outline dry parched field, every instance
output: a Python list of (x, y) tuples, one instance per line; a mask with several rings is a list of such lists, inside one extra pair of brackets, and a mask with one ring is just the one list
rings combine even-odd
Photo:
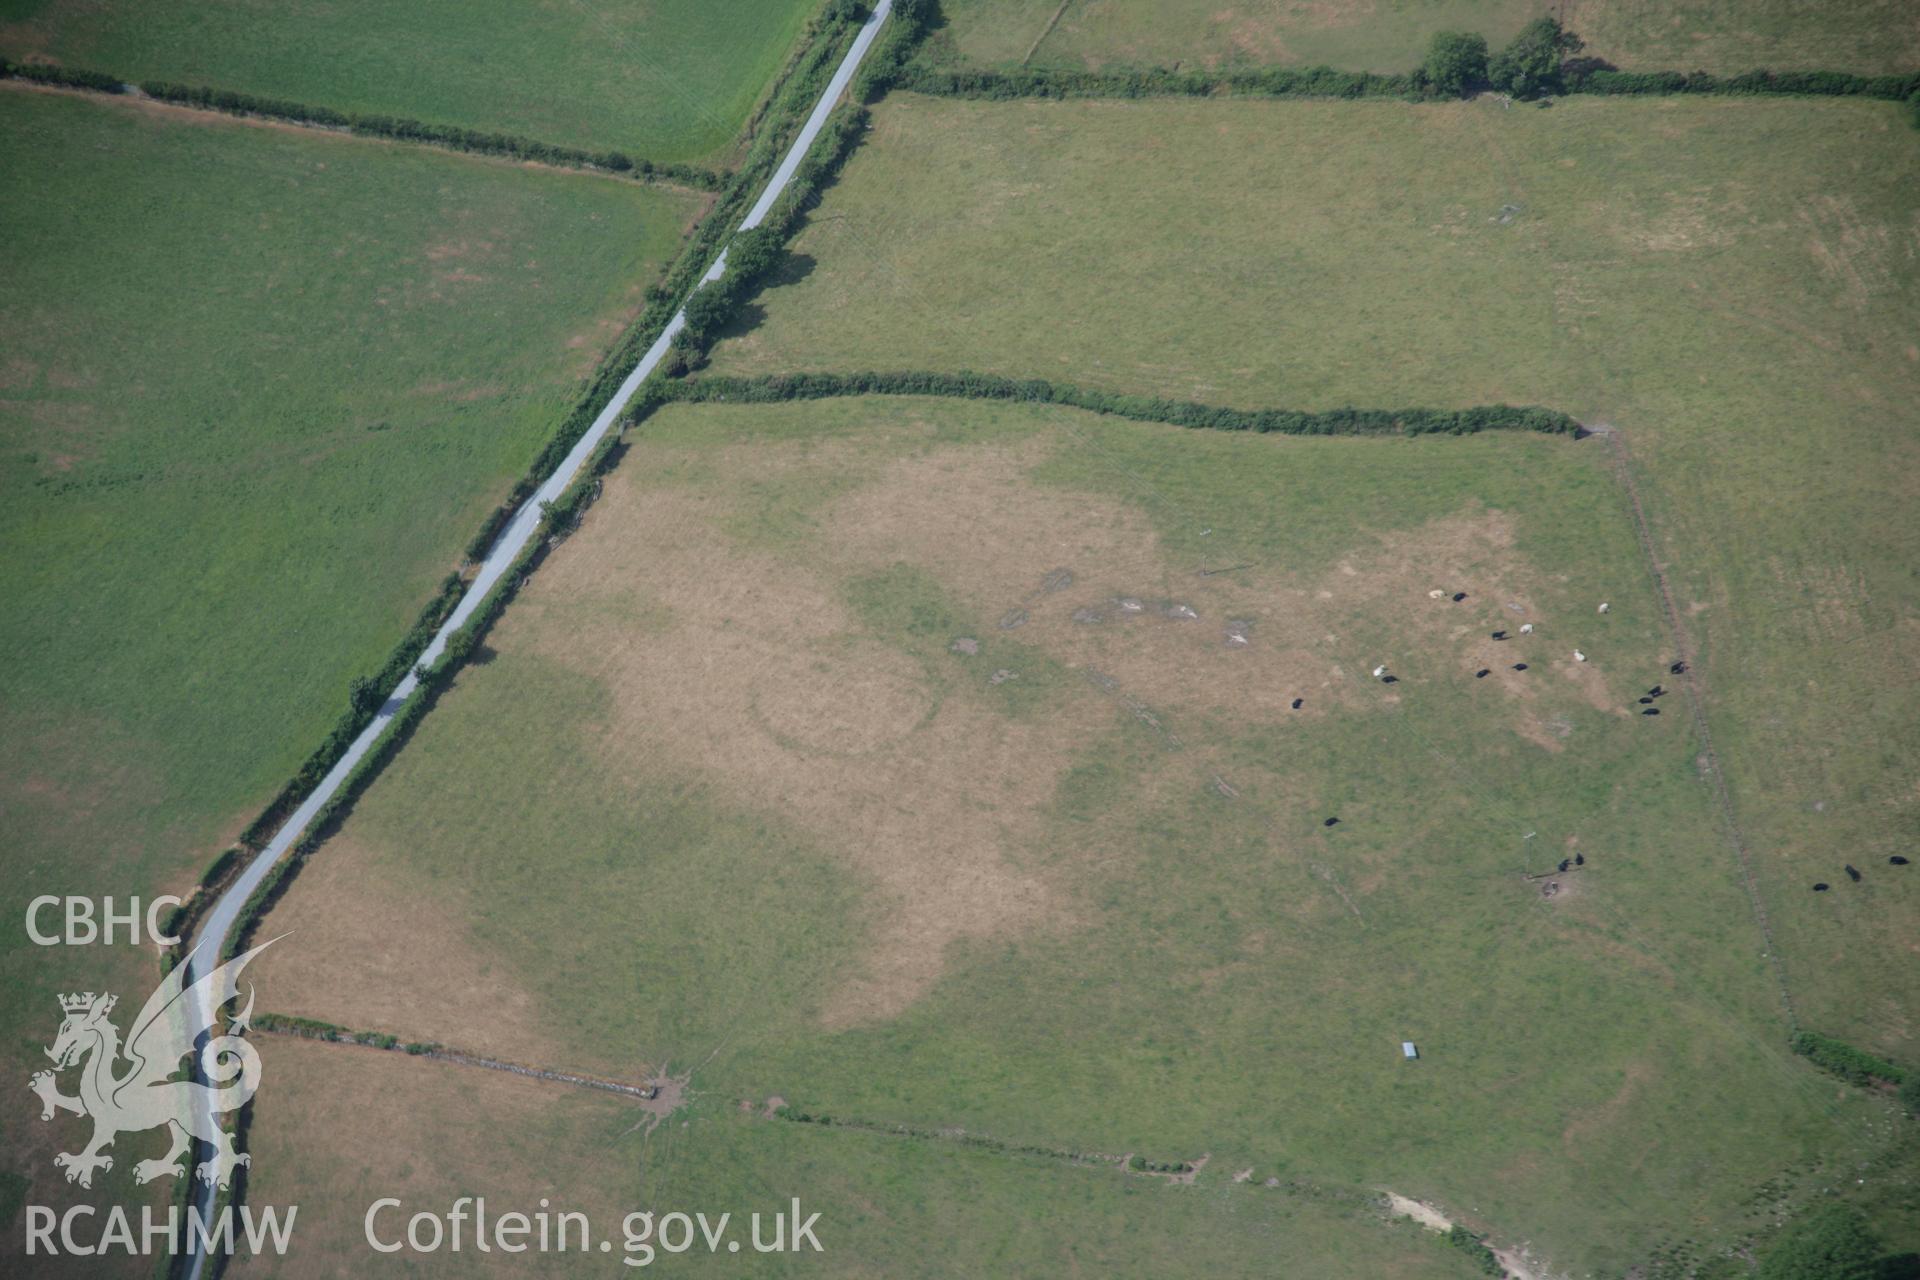
[[(1920, 1056), (1914, 889), (1886, 860), (1914, 853), (1920, 686), (1899, 676), (1920, 660), (1920, 527), (1911, 518), (1920, 378), (1920, 139), (1890, 103), (1564, 99), (1548, 110), (1377, 102), (961, 102), (896, 95), (879, 106), (874, 130), (794, 249), (815, 268), (760, 299), (764, 318), (717, 349), (720, 372), (935, 368), (1054, 378), (1109, 390), (1249, 406), (1544, 404), (1625, 431), (1678, 614), (1696, 644), (1714, 740), (1802, 1017), (1809, 1025), (1894, 1055)], [(1856, 891), (1814, 894), (1815, 882), (1845, 886), (1848, 861), (1867, 872)]]
[[(695, 1102), (780, 1095), (809, 1110), (1088, 1150), (1210, 1160), (1224, 1195), (1258, 1195), (1267, 1176), (1396, 1189), (1570, 1267), (1628, 1265), (1669, 1235), (1737, 1238), (1748, 1194), (1773, 1174), (1796, 1188), (1815, 1159), (1878, 1149), (1878, 1104), (1831, 1092), (1780, 1047), (1778, 998), (1675, 698), (1637, 701), (1665, 676), (1667, 648), (1603, 445), (1540, 437), (1304, 441), (1177, 431), (1070, 412), (914, 399), (668, 408), (646, 422), (585, 523), (549, 560), (427, 723), (266, 922), (298, 939), (260, 962), (273, 1008), (626, 1078), (690, 1070)], [(376, 898), (417, 904), (425, 927), (394, 926), (362, 957)], [(1401, 1038), (1423, 1045), (1421, 1064), (1399, 1061)]]

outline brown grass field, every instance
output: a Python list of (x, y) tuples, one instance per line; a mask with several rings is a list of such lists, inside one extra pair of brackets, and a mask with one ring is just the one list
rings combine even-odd
[[(1900, 1055), (1920, 1046), (1912, 896), (1886, 858), (1911, 851), (1920, 704), (1904, 672), (1920, 654), (1911, 480), (1916, 461), (1911, 405), (1920, 401), (1920, 145), (1891, 104), (1799, 101), (1566, 100), (1545, 111), (1467, 104), (1187, 102), (976, 103), (900, 97), (881, 104), (875, 129), (794, 249), (813, 269), (760, 298), (763, 315), (716, 351), (719, 372), (930, 367), (1055, 378), (1107, 390), (1234, 404), (1300, 407), (1543, 403), (1624, 431), (1678, 614), (1696, 649), (1712, 733), (1801, 1016), (1812, 1026)], [(1868, 876), (1854, 893), (1812, 894), (1851, 861)]]
[[(628, 1080), (667, 1070), (710, 1098), (785, 1097), (815, 1112), (1099, 1152), (1132, 1152), (1430, 1201), (1565, 1268), (1625, 1266), (1675, 1237), (1729, 1249), (1748, 1236), (1756, 1187), (1796, 1204), (1834, 1160), (1879, 1161), (1889, 1133), (1877, 1102), (1832, 1087), (1784, 1051), (1778, 992), (1678, 699), (1648, 719), (1636, 697), (1664, 677), (1670, 649), (1605, 442), (1537, 437), (1296, 440), (1181, 431), (1066, 411), (926, 400), (668, 408), (644, 423), (583, 526), (554, 552), (428, 721), (265, 922), (289, 941), (261, 962), (262, 996), (277, 1010)], [(1424, 1045), (1417, 1069), (1397, 1061), (1401, 1037)]]

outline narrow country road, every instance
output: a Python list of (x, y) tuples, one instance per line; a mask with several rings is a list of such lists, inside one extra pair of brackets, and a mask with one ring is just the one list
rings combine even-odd
[[(430, 664), (442, 654), (450, 637), (473, 615), (538, 530), (542, 505), (557, 498), (573, 480), (587, 458), (616, 423), (643, 382), (655, 370), (685, 322), (684, 310), (676, 313), (577, 444), (525, 503), (488, 552), (475, 578), (416, 665)], [(373, 746), (419, 686), (416, 675), (409, 673), (335, 766), (220, 897), (202, 925), (196, 945), (210, 941), (190, 967), (186, 980), (191, 983), (216, 966), (232, 941), (246, 902)], [(759, 225), (789, 182), (870, 48), (889, 13), (892, 0), (879, 0), (776, 171), (739, 227), (742, 231)], [(194, 1201), (201, 1214), (210, 1218), (217, 1198), (215, 1188), (195, 1180)], [(191, 1254), (186, 1280), (201, 1280), (206, 1259), (189, 1234)], [(716, 280), (725, 268), (724, 248), (702, 278), (701, 284)]]

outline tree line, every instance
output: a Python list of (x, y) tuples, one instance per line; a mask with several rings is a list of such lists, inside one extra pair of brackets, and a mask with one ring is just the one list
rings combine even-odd
[(704, 377), (663, 384), (657, 398), (694, 402), (724, 401), (754, 403), (867, 395), (915, 395), (1056, 404), (1130, 419), (1198, 429), (1309, 436), (1354, 435), (1464, 435), (1490, 430), (1522, 430), (1573, 436), (1580, 426), (1569, 414), (1537, 406), (1477, 406), (1459, 409), (1427, 408), (1380, 409), (1347, 407), (1324, 410), (1243, 409), (1103, 391), (1040, 379), (1017, 379), (971, 372), (902, 371), (896, 372), (812, 373), (768, 375), (754, 378)]
[(1684, 93), (1855, 96), (1906, 102), (1916, 125), (1920, 125), (1920, 72), (1869, 76), (1837, 71), (1752, 71), (1728, 77), (1701, 71), (1623, 71), (1596, 57), (1579, 58), (1585, 42), (1550, 16), (1535, 19), (1498, 52), (1479, 33), (1447, 31), (1434, 35), (1422, 64), (1406, 72), (1357, 72), (1326, 67), (1248, 67), (1182, 70), (1156, 66), (1093, 69), (1043, 66), (1003, 70), (939, 65), (922, 56), (924, 37), (943, 23), (937, 0), (900, 0), (890, 31), (871, 57), (858, 88), (863, 101), (873, 101), (890, 89), (976, 99), (1054, 98), (1139, 98), (1159, 96), (1234, 96), (1432, 99), (1463, 96), (1489, 90), (1527, 99), (1568, 92), (1619, 95)]
[(424, 122), (405, 117), (339, 111), (332, 108), (221, 89), (155, 80), (132, 85), (113, 75), (87, 70), (0, 61), (0, 77), (117, 95), (136, 90), (150, 98), (170, 104), (237, 115), (252, 116), (459, 151), (576, 168), (587, 168), (648, 180), (666, 181), (709, 191), (719, 190), (725, 179), (717, 173), (691, 164), (658, 163), (617, 150), (595, 150), (548, 142), (519, 135)]

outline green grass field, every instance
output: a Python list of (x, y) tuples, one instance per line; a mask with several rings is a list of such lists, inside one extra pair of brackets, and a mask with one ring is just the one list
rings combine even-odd
[(360, 0), (275, 6), (270, 14), (245, 0), (164, 0), (131, 8), (55, 0), (0, 0), (0, 53), (20, 61), (36, 57), (125, 76), (199, 84), (319, 105), (520, 134), (559, 144), (617, 149), (658, 162), (723, 163), (749, 113), (791, 50), (818, 0), (754, 0), (719, 11), (700, 0), (632, 0), (618, 5), (530, 5), (504, 0), (449, 6), (393, 5)]
[(1419, 64), (1434, 31), (1459, 30), (1483, 33), (1496, 50), (1530, 19), (1551, 12), (1587, 41), (1585, 53), (1631, 69), (1706, 70), (1727, 75), (1757, 68), (1850, 70), (1862, 73), (1904, 71), (1920, 66), (1920, 17), (1899, 0), (1843, 0), (1819, 4), (1772, 0), (1735, 4), (1720, 0), (1571, 0), (1562, 7), (1535, 0), (1375, 0), (1338, 4), (1267, 0), (1226, 7), (1198, 0), (942, 0), (948, 23), (930, 46), (932, 55), (982, 66), (1235, 65), (1323, 65), (1379, 72), (1405, 71)]
[[(939, 400), (668, 408), (645, 423), (586, 523), (535, 577), (469, 670), (266, 921), (300, 943), (262, 961), (262, 988), (276, 1009), (627, 1079), (665, 1067), (732, 1098), (779, 1095), (805, 1110), (1081, 1150), (1124, 1152), (1427, 1199), (1570, 1270), (1619, 1270), (1682, 1237), (1722, 1248), (1764, 1224), (1752, 1198), (1771, 1179), (1798, 1198), (1835, 1162), (1873, 1159), (1887, 1141), (1882, 1104), (1840, 1090), (1785, 1053), (1779, 1002), (1679, 706), (1645, 719), (1634, 697), (1664, 675), (1665, 641), (1604, 444), (1537, 437), (1306, 441), (1182, 431), (1067, 412)], [(1585, 857), (1551, 897), (1522, 874)], [(1487, 637), (1524, 619), (1542, 632), (1504, 644)], [(1469, 591), (1462, 605), (1427, 598), (1435, 584)], [(1161, 600), (1191, 604), (1196, 621), (1162, 615)], [(1388, 687), (1366, 675), (1380, 661), (1402, 676)]]
[[(1188, 1188), (1100, 1167), (977, 1151), (960, 1144), (799, 1125), (744, 1112), (717, 1086), (651, 1133), (639, 1126), (646, 1117), (627, 1100), (490, 1073), (274, 1038), (262, 1047), (282, 1083), (256, 1106), (250, 1203), (302, 1206), (293, 1250), (270, 1265), (236, 1263), (234, 1276), (437, 1275), (607, 1274), (607, 1254), (546, 1256), (458, 1253), (376, 1255), (364, 1243), (361, 1224), (368, 1205), (383, 1195), (442, 1212), (460, 1195), (485, 1196), (489, 1214), (535, 1210), (537, 1197), (588, 1215), (596, 1233), (612, 1238), (615, 1258), (627, 1256), (622, 1222), (632, 1212), (732, 1214), (727, 1233), (742, 1249), (714, 1258), (700, 1245), (682, 1257), (657, 1248), (641, 1274), (862, 1275), (901, 1277), (1058, 1274), (1080, 1269), (1121, 1277), (1193, 1272), (1311, 1274), (1334, 1280), (1464, 1280), (1476, 1274), (1461, 1253), (1403, 1220), (1391, 1223), (1361, 1197), (1233, 1185), (1224, 1175)], [(750, 1249), (752, 1212), (767, 1218), (797, 1196), (816, 1223), (820, 1252), (764, 1256)], [(390, 1213), (377, 1226), (405, 1225)]]
[[(1920, 395), (1919, 137), (1887, 105), (1810, 102), (1565, 101), (1549, 111), (1501, 111), (1490, 104), (1156, 103), (984, 104), (902, 98), (882, 104), (874, 132), (795, 249), (818, 266), (761, 299), (765, 320), (716, 351), (718, 371), (956, 367), (1247, 406), (1541, 403), (1626, 429), (1684, 622), (1701, 647), (1712, 724), (1793, 988), (1809, 1023), (1898, 1054), (1920, 1054), (1920, 971), (1906, 963), (1917, 889), (1885, 860), (1909, 849), (1914, 798), (1901, 781), (1920, 754), (1913, 683), (1892, 677), (1914, 658), (1917, 543), (1906, 475), (1915, 458), (1910, 407)], [(1847, 887), (1844, 862), (1866, 869), (1866, 882)], [(1840, 895), (1810, 893), (1815, 881), (1842, 884)]]
[[(0, 685), (0, 851), (7, 915), (18, 923), (31, 895), (181, 892), (317, 745), (344, 709), (349, 679), (378, 669), (480, 522), (559, 424), (700, 206), (692, 197), (587, 175), (559, 174), (366, 142), (202, 120), (167, 111), (15, 89), (0, 93), (1, 261), (9, 286), (0, 307), (1, 541), (13, 549), (0, 572), (0, 642), (9, 656)], [(27, 1062), (58, 1026), (50, 952), (28, 944), (17, 924), (0, 944), (0, 1029)], [(135, 1008), (155, 976), (151, 953), (121, 946), (67, 953), (56, 977), (70, 989), (113, 989)], [(20, 1138), (26, 1107), (6, 1119), (9, 1148), (40, 1177), (52, 1173)]]

